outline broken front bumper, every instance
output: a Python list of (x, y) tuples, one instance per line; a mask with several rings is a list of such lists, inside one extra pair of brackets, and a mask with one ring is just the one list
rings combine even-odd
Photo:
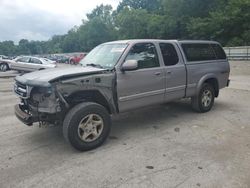
[(29, 126), (31, 126), (35, 121), (36, 123), (36, 119), (29, 114), (24, 111), (26, 110), (23, 110), (23, 106), (18, 104), (16, 105), (15, 106), (15, 114), (18, 119), (25, 124)]

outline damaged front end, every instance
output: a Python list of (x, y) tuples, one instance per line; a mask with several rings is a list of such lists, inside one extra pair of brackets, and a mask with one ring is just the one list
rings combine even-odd
[(16, 81), (14, 88), (15, 93), (19, 96), (21, 100), (20, 104), (15, 105), (15, 116), (25, 124), (30, 126), (31, 125), (36, 122), (40, 122), (42, 124), (48, 123), (51, 124), (55, 124), (60, 121), (60, 115), (59, 115), (62, 111), (59, 97), (56, 94), (55, 89), (52, 85), (49, 87), (29, 86)]
[[(62, 124), (65, 116), (72, 107), (83, 102), (95, 102), (105, 107), (110, 114), (118, 113), (116, 89), (116, 81), (115, 73), (111, 71), (99, 71), (91, 74), (72, 75), (61, 77), (56, 79), (46, 80), (46, 82), (36, 81), (28, 81), (22, 77), (17, 77), (15, 80), (14, 91), (21, 98), (21, 103), (15, 106), (15, 113), (18, 119), (22, 121), (25, 124), (29, 126), (38, 121), (42, 125), (49, 125)], [(27, 78), (30, 75), (26, 75)]]

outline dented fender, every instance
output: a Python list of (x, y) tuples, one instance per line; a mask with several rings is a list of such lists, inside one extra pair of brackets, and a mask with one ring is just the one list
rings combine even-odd
[(110, 112), (113, 113), (118, 113), (117, 103), (116, 98), (116, 76), (115, 72), (109, 72), (85, 76), (76, 77), (68, 79), (62, 79), (55, 83), (55, 87), (56, 91), (60, 93), (60, 94), (67, 103), (70, 103), (78, 100), (82, 100), (82, 102), (89, 99), (91, 97), (96, 99), (97, 96), (92, 96), (97, 94), (98, 93), (99, 98), (96, 100), (101, 100), (99, 94), (101, 94), (106, 101), (109, 107)]

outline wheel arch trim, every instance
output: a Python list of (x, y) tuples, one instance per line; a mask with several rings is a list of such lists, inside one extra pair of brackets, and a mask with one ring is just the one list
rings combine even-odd
[[(218, 89), (219, 88), (219, 84), (218, 79), (216, 75), (217, 74), (211, 73), (209, 74), (207, 74), (202, 77), (199, 81), (196, 88), (196, 93), (195, 91), (196, 96), (199, 95), (200, 89), (201, 91), (202, 86), (207, 80), (211, 79), (215, 79), (218, 85)], [(219, 95), (217, 94), (216, 94), (217, 96)], [(216, 88), (215, 89), (216, 91)]]
[[(116, 109), (112, 102), (108, 98), (101, 90), (95, 89), (93, 89), (89, 90), (83, 90), (77, 91), (73, 93), (72, 93), (68, 96), (65, 98), (68, 99), (72, 97), (75, 96), (81, 96), (84, 103), (84, 100), (86, 100), (86, 102), (94, 102), (103, 106), (107, 109), (110, 114), (116, 113)], [(66, 101), (70, 102), (68, 100)]]

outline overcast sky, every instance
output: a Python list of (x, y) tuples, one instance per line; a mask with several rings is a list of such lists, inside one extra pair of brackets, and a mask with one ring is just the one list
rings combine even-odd
[(47, 40), (52, 36), (56, 34), (64, 34), (75, 25), (80, 25), (83, 18), (86, 18), (86, 14), (90, 12), (98, 5), (103, 4), (109, 4), (116, 8), (120, 0), (0, 0), (0, 41), (7, 40), (12, 40), (17, 43), (20, 39), (39, 40)]

